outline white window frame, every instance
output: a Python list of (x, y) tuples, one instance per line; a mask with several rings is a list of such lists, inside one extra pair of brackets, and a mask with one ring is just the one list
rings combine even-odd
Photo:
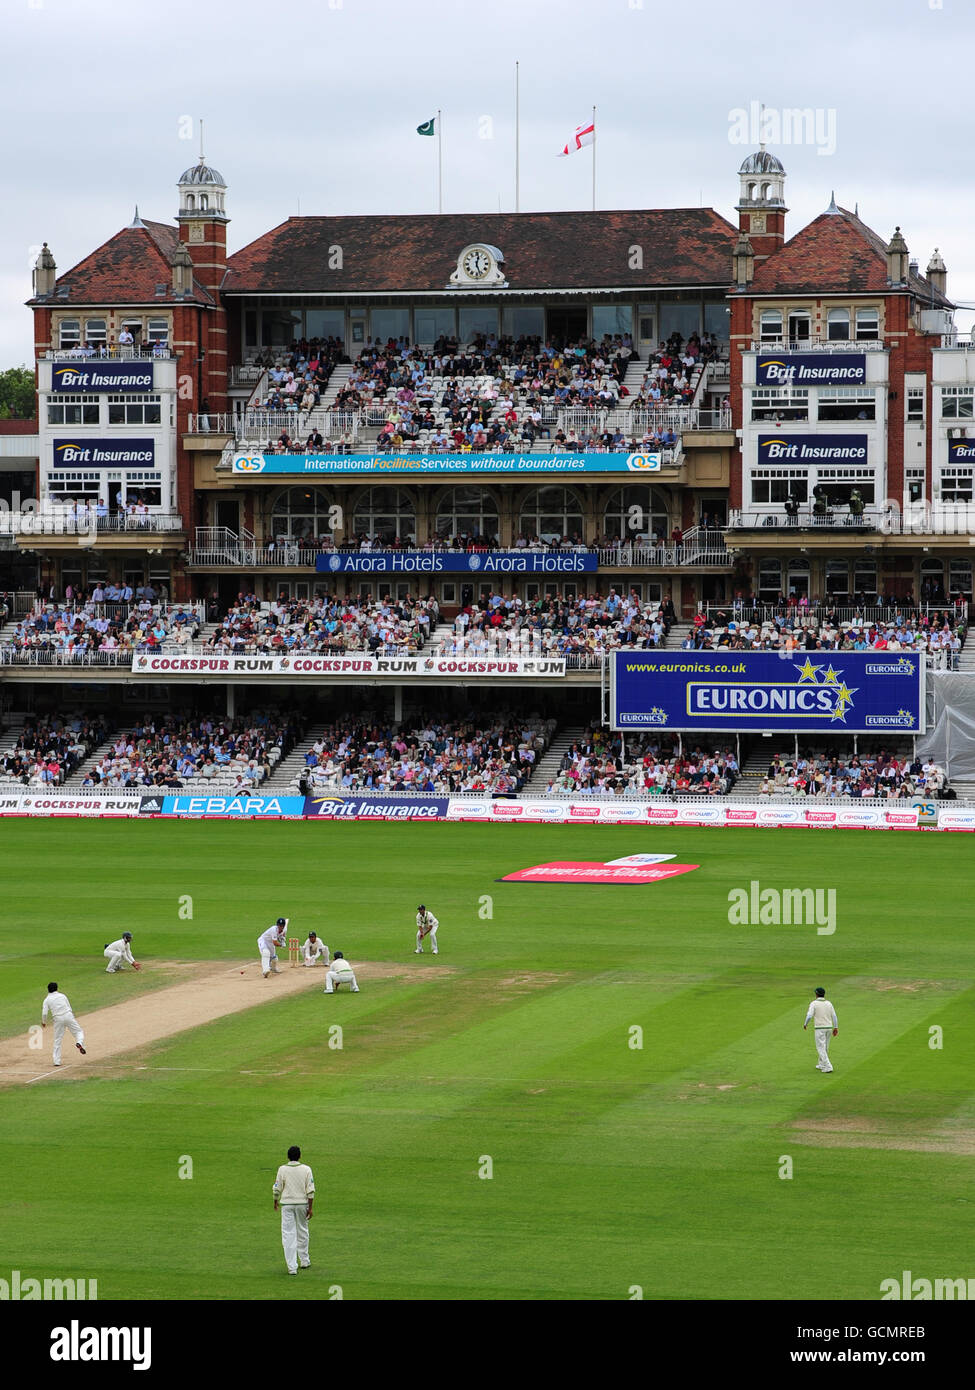
[(856, 308), (855, 315), (855, 341), (877, 341), (880, 337), (880, 330), (879, 326), (880, 318), (879, 309), (874, 306), (861, 306)]
[(975, 419), (975, 386), (950, 386), (941, 388), (941, 419)]
[[(125, 425), (158, 425), (162, 423), (162, 398), (160, 393), (146, 394), (108, 395), (108, 424), (112, 426)], [(149, 420), (145, 419), (147, 407), (157, 406), (159, 419)], [(123, 406), (123, 419), (112, 419), (113, 407), (117, 408)]]
[[(851, 334), (851, 314), (849, 308), (836, 307), (827, 311), (827, 341), (849, 341)], [(834, 326), (840, 325), (844, 331), (834, 333)]]
[[(99, 401), (100, 395), (51, 394), (47, 400), (47, 421), (49, 425), (63, 426), (100, 425)], [(94, 419), (84, 419), (85, 409), (94, 406)], [(68, 409), (78, 410), (78, 418), (68, 419)]]

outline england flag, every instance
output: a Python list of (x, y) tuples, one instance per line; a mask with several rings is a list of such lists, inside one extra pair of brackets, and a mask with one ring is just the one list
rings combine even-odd
[(579, 150), (584, 146), (591, 145), (594, 141), (595, 131), (594, 120), (588, 124), (577, 127), (572, 137), (559, 152), (559, 157), (566, 156)]

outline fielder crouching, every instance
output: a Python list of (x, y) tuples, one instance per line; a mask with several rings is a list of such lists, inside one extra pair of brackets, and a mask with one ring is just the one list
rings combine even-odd
[(351, 986), (351, 992), (359, 992), (359, 988), (353, 968), (341, 951), (336, 951), (334, 959), (326, 974), (326, 983), (323, 993), (334, 993), (336, 988), (341, 984), (345, 983)]
[(327, 969), (330, 962), (329, 948), (317, 935), (314, 931), (310, 931), (308, 936), (302, 948), (304, 967), (314, 967), (320, 960)]

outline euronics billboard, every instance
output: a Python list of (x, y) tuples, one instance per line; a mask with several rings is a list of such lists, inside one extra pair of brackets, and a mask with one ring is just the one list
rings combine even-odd
[(530, 475), (538, 473), (606, 473), (623, 474), (660, 472), (661, 457), (660, 453), (560, 453), (524, 455), (498, 452), (431, 455), (413, 454), (346, 455), (240, 454), (233, 458), (233, 473), (243, 476), (258, 476), (264, 474), (335, 475), (470, 474), (493, 475)]
[(739, 732), (774, 731), (797, 733), (918, 733), (924, 731), (924, 656), (874, 652), (802, 652), (785, 658), (775, 653), (720, 650), (649, 652), (616, 652), (611, 667), (611, 724), (614, 729), (722, 730)]

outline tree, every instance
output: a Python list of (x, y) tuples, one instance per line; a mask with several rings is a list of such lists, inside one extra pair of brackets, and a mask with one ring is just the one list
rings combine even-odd
[(35, 405), (36, 401), (34, 372), (26, 366), (19, 366), (0, 371), (0, 418), (33, 419), (35, 415)]

